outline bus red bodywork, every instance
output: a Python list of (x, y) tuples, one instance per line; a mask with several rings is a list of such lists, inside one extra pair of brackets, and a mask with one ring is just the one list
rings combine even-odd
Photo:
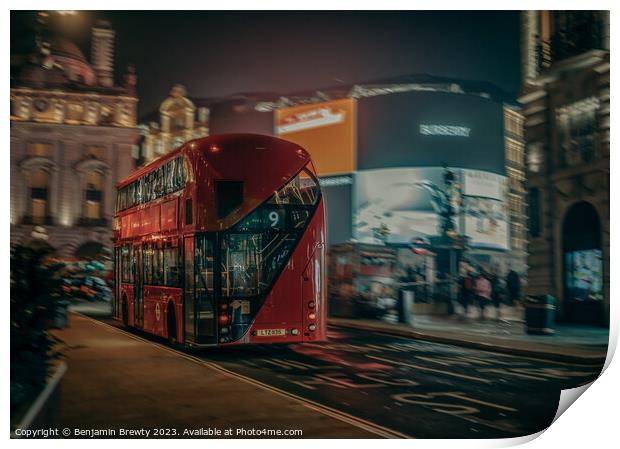
[(115, 219), (115, 283), (114, 316), (126, 324), (189, 346), (228, 345), (246, 343), (283, 343), (325, 340), (326, 336), (325, 233), (324, 205), (315, 172), (307, 152), (297, 145), (280, 139), (261, 135), (235, 134), (208, 137), (192, 141), (138, 170), (117, 184), (119, 194)]

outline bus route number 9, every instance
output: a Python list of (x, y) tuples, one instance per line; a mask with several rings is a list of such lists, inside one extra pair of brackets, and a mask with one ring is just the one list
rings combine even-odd
[(266, 215), (264, 220), (266, 227), (276, 229), (284, 229), (284, 211), (271, 209), (266, 211)]

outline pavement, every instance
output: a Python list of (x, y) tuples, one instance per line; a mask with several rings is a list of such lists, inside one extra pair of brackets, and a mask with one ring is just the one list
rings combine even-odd
[(522, 307), (501, 306), (499, 319), (495, 307), (487, 307), (482, 321), (478, 310), (470, 309), (466, 316), (462, 310), (457, 310), (457, 314), (452, 316), (432, 315), (413, 315), (411, 326), (390, 321), (331, 317), (327, 320), (331, 326), (377, 332), (430, 341), (517, 355), (538, 357), (567, 362), (600, 362), (606, 359), (609, 337), (609, 329), (590, 326), (556, 324), (554, 335), (531, 335), (526, 332)]
[[(362, 423), (295, 398), (281, 394), (206, 364), (192, 357), (150, 342), (111, 326), (77, 314), (70, 314), (70, 327), (54, 332), (63, 342), (61, 349), (68, 367), (63, 383), (60, 423), (60, 428), (72, 429), (71, 436), (76, 437), (75, 429), (114, 429), (119, 437), (120, 429), (151, 430), (151, 438), (155, 429), (173, 429), (162, 436), (190, 437), (194, 436), (205, 437), (208, 429), (224, 432), (230, 428), (234, 433), (228, 437), (251, 437), (251, 435), (237, 433), (266, 429), (277, 431), (301, 430), (304, 438), (370, 438), (379, 436)], [(184, 434), (185, 428), (195, 434)], [(91, 304), (90, 309), (101, 310)]]

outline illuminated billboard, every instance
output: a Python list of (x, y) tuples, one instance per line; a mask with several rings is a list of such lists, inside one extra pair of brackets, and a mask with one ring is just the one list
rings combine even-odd
[(352, 173), (355, 169), (355, 99), (342, 99), (332, 101), (282, 108), (275, 111), (275, 134), (284, 139), (297, 143), (309, 152), (319, 176)]
[[(438, 235), (440, 221), (433, 202), (432, 189), (436, 187), (443, 190), (443, 167), (421, 167), (419, 168), (396, 168), (360, 171), (356, 173), (354, 203), (353, 236), (357, 241), (369, 243), (380, 243), (379, 231), (387, 232), (387, 243), (409, 244), (414, 238), (426, 238)], [(455, 218), (458, 230), (470, 238), (473, 247), (505, 250), (509, 249), (509, 218), (506, 201), (507, 177), (477, 170), (463, 169), (453, 169), (462, 192), (461, 206)]]
[(447, 165), (453, 167), (480, 170), (505, 175), (505, 161), (503, 111), (503, 104), (481, 96), (457, 93), (422, 91), (410, 91), (360, 98), (357, 103), (357, 169), (362, 170), (395, 167), (427, 167)]

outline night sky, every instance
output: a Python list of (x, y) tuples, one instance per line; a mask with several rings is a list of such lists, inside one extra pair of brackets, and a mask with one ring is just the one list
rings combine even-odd
[[(79, 16), (67, 18), (63, 30), (89, 55), (90, 27), (96, 18), (108, 18), (117, 32), (115, 58), (118, 81), (128, 62), (135, 63), (138, 75), (139, 115), (145, 114), (157, 108), (175, 82), (185, 84), (191, 97), (217, 97), (242, 92), (295, 92), (412, 73), (419, 73), (492, 82), (512, 96), (517, 97), (520, 82), (519, 63), (519, 13), (515, 11), (479, 12), (423, 12), (354, 11), (318, 12), (132, 12), (82, 12)], [(12, 53), (20, 48), (28, 31), (29, 14), (12, 12), (11, 17), (11, 39)]]

